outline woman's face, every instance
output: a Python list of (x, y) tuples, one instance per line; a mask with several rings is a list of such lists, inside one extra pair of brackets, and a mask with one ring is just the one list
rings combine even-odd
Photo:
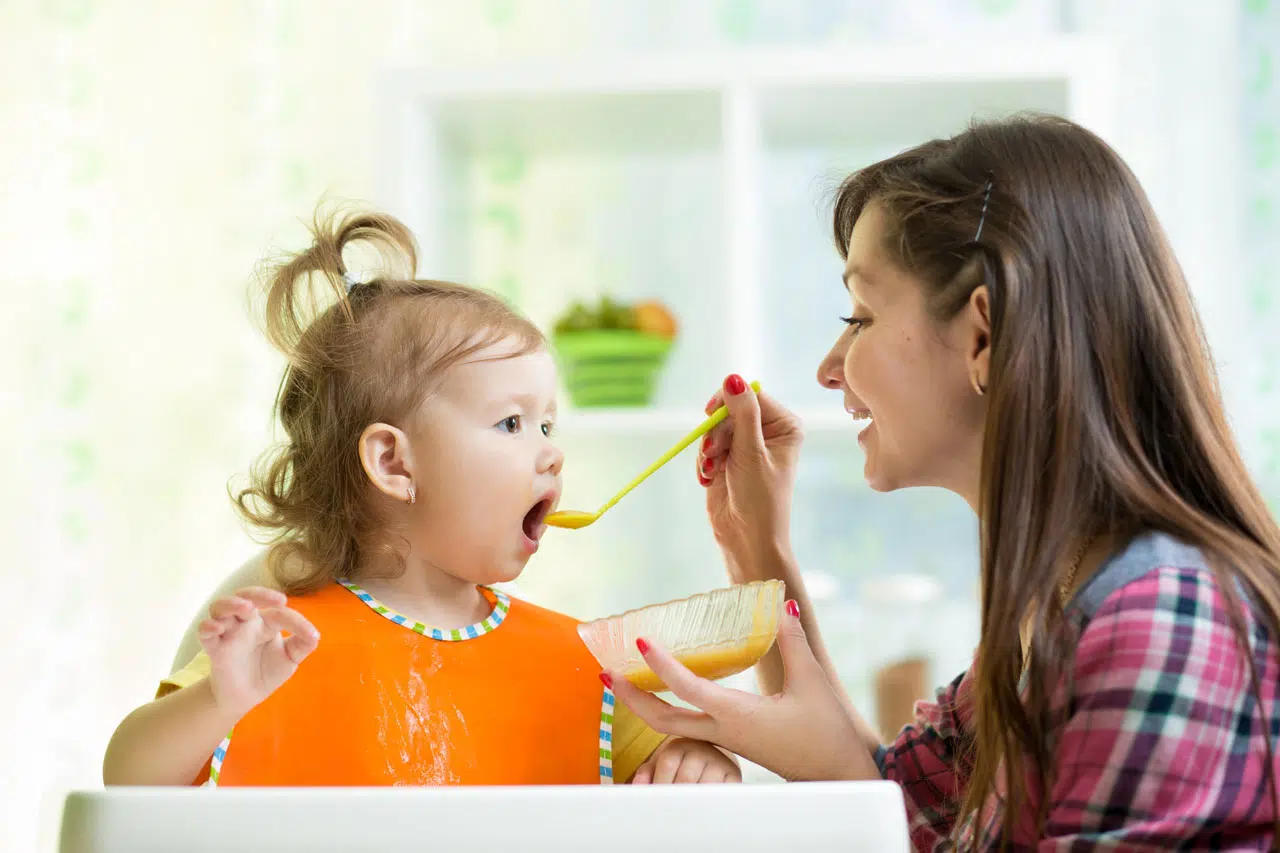
[(824, 387), (841, 390), (847, 412), (867, 424), (858, 437), (865, 454), (864, 476), (871, 487), (882, 492), (910, 486), (937, 486), (955, 491), (976, 507), (985, 411), (984, 399), (975, 389), (975, 380), (985, 387), (987, 342), (985, 288), (953, 319), (939, 323), (928, 313), (925, 282), (902, 269), (886, 248), (886, 220), (880, 205), (873, 201), (866, 206), (852, 229), (844, 275), (852, 307), (848, 325), (820, 365), (817, 378)]

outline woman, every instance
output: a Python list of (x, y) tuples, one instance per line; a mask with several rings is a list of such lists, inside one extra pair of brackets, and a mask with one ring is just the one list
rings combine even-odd
[(883, 747), (843, 693), (812, 618), (789, 543), (788, 518), (801, 431), (795, 416), (731, 376), (709, 406), (727, 402), (731, 418), (706, 440), (698, 464), (712, 525), (735, 582), (781, 577), (794, 595), (775, 652), (760, 666), (763, 699), (696, 679), (661, 649), (640, 642), (650, 664), (694, 710), (673, 707), (611, 675), (619, 697), (659, 731), (716, 742), (791, 779), (888, 778), (902, 785), (917, 850), (1270, 849), (1277, 819), (1273, 738), (1280, 733), (1280, 664), (1275, 647), (1280, 609), (1280, 532), (1246, 471), (1230, 432), (1189, 290), (1142, 190), (1118, 156), (1093, 134), (1063, 119), (1033, 117), (979, 124), (953, 138), (930, 142), (852, 174), (838, 190), (833, 225), (853, 314), (817, 373), (821, 384), (841, 394), (849, 414), (870, 423), (859, 435), (868, 483), (878, 491), (937, 485), (961, 495), (979, 516), (982, 635), (972, 667), (918, 708), (916, 722)]

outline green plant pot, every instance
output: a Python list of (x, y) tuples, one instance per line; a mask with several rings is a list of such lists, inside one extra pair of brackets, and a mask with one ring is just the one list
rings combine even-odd
[(567, 332), (556, 335), (553, 341), (570, 398), (575, 406), (581, 408), (604, 407), (637, 407), (651, 404), (657, 383), (673, 342), (667, 339), (630, 330), (596, 330), (579, 332)]

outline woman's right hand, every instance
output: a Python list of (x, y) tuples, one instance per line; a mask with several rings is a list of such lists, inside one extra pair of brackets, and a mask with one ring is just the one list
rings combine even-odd
[[(320, 635), (313, 625), (298, 612), (287, 607), (287, 598), (282, 592), (261, 587), (249, 587), (237, 591), (234, 595), (216, 600), (211, 606), (209, 616), (197, 626), (200, 642), (211, 663), (209, 682), (218, 707), (238, 719), (268, 697), (294, 673), (299, 663), (317, 647)], [(284, 637), (282, 631), (288, 631), (291, 636)]]
[(697, 461), (699, 482), (707, 489), (707, 507), (714, 535), (725, 554), (734, 581), (743, 582), (760, 579), (758, 565), (763, 557), (790, 554), (790, 515), (798, 455), (803, 436), (799, 419), (767, 394), (756, 394), (739, 375), (730, 375), (706, 406), (708, 414), (725, 404), (730, 415), (704, 439)]

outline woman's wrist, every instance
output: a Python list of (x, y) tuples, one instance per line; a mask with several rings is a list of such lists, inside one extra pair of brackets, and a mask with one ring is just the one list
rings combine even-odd
[(734, 548), (725, 548), (726, 560), (735, 578), (739, 578), (744, 582), (768, 580), (782, 580), (789, 583), (798, 577), (798, 566), (787, 536), (776, 536), (742, 544)]

